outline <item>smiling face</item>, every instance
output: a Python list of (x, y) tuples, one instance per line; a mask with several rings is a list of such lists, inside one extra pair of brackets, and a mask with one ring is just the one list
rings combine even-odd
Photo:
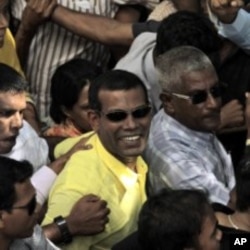
[(16, 139), (19, 133), (19, 131), (23, 124), (23, 112), (26, 106), (26, 101), (25, 94), (24, 92), (18, 93), (6, 92), (0, 92), (0, 154), (4, 154), (9, 153), (12, 149), (16, 142)]
[(8, 18), (9, 20), (8, 8), (9, 0), (0, 0), (0, 49), (3, 46), (4, 42), (4, 38), (6, 30), (6, 29), (8, 26)]
[[(92, 123), (99, 136), (102, 143), (107, 150), (117, 158), (124, 163), (135, 163), (137, 157), (141, 154), (145, 147), (149, 131), (151, 116), (150, 112), (142, 118), (135, 118), (130, 112), (142, 107), (147, 106), (145, 95), (143, 90), (140, 86), (129, 90), (117, 90), (113, 91), (107, 90), (101, 90), (98, 96), (102, 106), (102, 109), (100, 113), (96, 113), (92, 118)], [(123, 120), (114, 122), (108, 119), (109, 118), (104, 115), (114, 111), (125, 111), (129, 113)]]
[[(30, 216), (27, 208), (16, 208), (11, 210), (10, 212), (2, 210), (1, 215), (2, 226), (0, 229), (1, 234), (7, 239), (11, 240), (17, 238), (24, 238), (29, 237), (32, 235), (34, 227), (37, 222), (37, 206), (35, 210)], [(20, 207), (27, 206), (31, 201), (34, 197), (35, 193), (34, 187), (31, 185), (30, 180), (26, 180), (25, 182), (21, 183), (15, 183), (16, 200), (12, 207)]]
[(214, 70), (210, 68), (198, 71), (194, 71), (186, 74), (182, 77), (182, 84), (183, 88), (180, 94), (182, 94), (191, 96), (201, 91), (205, 91), (208, 95), (207, 99), (203, 102), (198, 104), (193, 104), (191, 100), (183, 99), (172, 95), (171, 101), (172, 115), (174, 118), (187, 127), (194, 130), (206, 132), (215, 130), (219, 127), (220, 121), (220, 117), (221, 97), (214, 98), (211, 94), (209, 90), (218, 84), (218, 79), (216, 74)]

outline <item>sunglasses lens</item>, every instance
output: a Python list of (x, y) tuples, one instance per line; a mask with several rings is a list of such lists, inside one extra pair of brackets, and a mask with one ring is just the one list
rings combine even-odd
[(145, 107), (143, 107), (136, 110), (132, 112), (133, 117), (136, 118), (143, 118), (147, 116), (150, 112), (151, 111), (151, 107), (149, 106)]
[(107, 113), (106, 116), (110, 121), (114, 122), (118, 122), (123, 120), (126, 119), (127, 115), (127, 113), (122, 111), (119, 111), (115, 112)]
[(199, 104), (206, 101), (207, 97), (207, 92), (205, 91), (201, 91), (197, 93), (195, 93), (192, 97), (192, 103), (195, 104)]
[(210, 93), (211, 91), (211, 95), (215, 98), (220, 97), (222, 93), (222, 88), (220, 86), (216, 86), (212, 88), (211, 87)]

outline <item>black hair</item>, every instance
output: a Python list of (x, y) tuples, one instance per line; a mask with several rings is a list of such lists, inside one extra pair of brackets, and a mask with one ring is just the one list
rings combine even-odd
[(51, 88), (50, 92), (51, 98), (50, 115), (55, 122), (59, 124), (64, 121), (67, 117), (62, 110), (62, 106), (68, 109), (72, 109), (75, 104), (78, 100), (81, 91), (86, 85), (91, 83), (93, 79), (102, 73), (102, 69), (89, 61), (82, 59), (74, 59), (58, 67), (53, 76), (51, 82)]
[(25, 79), (14, 69), (6, 64), (0, 63), (0, 92), (7, 92), (20, 93), (26, 91), (27, 85), (27, 83)]
[(0, 209), (3, 210), (10, 211), (12, 207), (16, 200), (15, 184), (18, 183), (22, 183), (32, 176), (33, 170), (33, 168), (31, 164), (27, 161), (18, 161), (6, 157), (0, 156)]
[(197, 246), (197, 238), (201, 231), (203, 221), (209, 210), (210, 206), (206, 195), (204, 192), (196, 190), (164, 190), (156, 195), (149, 198), (143, 206), (139, 217), (138, 230), (138, 239), (144, 250), (180, 250)]
[(219, 51), (222, 45), (222, 41), (217, 32), (212, 22), (205, 16), (201, 14), (187, 11), (178, 11), (164, 19), (161, 23), (157, 33), (156, 45), (154, 53), (156, 57), (175, 47), (184, 45), (188, 45), (193, 46), (201, 50), (207, 54), (214, 53), (215, 51)]
[(139, 87), (143, 90), (145, 98), (145, 102), (148, 103), (148, 95), (147, 90), (145, 86), (141, 80), (134, 74), (127, 71), (121, 70), (111, 70), (113, 71), (108, 71), (93, 80), (93, 82), (89, 90), (89, 102), (90, 108), (94, 110), (101, 111), (102, 107), (101, 103), (98, 96), (101, 89), (102, 90), (108, 90), (112, 91), (119, 90), (127, 90), (134, 89)]

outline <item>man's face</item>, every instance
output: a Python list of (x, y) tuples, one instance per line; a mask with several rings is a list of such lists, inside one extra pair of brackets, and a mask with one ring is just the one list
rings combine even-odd
[(20, 128), (22, 127), (23, 123), (23, 112), (26, 106), (26, 100), (24, 91), (23, 93), (0, 92), (0, 154), (4, 154), (9, 153), (12, 149), (16, 142), (16, 137), (18, 136)]
[(91, 127), (89, 123), (87, 113), (89, 109), (88, 95), (89, 85), (87, 85), (82, 89), (77, 102), (73, 107), (71, 110), (66, 110), (65, 114), (69, 117), (77, 128), (83, 133), (91, 130)]
[(180, 94), (191, 96), (199, 94), (205, 91), (205, 96), (207, 93), (207, 98), (202, 102), (198, 104), (193, 104), (191, 99), (183, 99), (176, 96), (172, 95), (172, 104), (174, 109), (174, 113), (173, 117), (181, 123), (187, 127), (194, 130), (206, 132), (213, 131), (217, 129), (220, 123), (220, 117), (221, 97), (214, 97), (213, 95), (216, 91), (216, 86), (219, 86), (218, 79), (216, 73), (211, 69), (205, 69), (200, 71), (194, 71), (187, 74), (182, 78), (183, 84), (183, 88)]
[[(0, 233), (6, 238), (10, 240), (17, 238), (23, 238), (30, 237), (33, 233), (34, 226), (37, 222), (37, 202), (34, 206), (35, 191), (29, 180), (22, 183), (15, 183), (16, 200), (12, 207), (11, 211), (7, 211), (1, 210), (1, 220), (3, 225), (0, 229)], [(32, 213), (33, 214), (29, 214), (30, 204), (34, 209)]]
[(201, 232), (198, 237), (198, 246), (197, 250), (219, 250), (220, 248), (220, 241), (222, 237), (222, 233), (217, 227), (218, 222), (217, 221), (215, 217), (214, 213), (210, 207), (208, 213), (205, 217), (203, 221), (203, 226), (202, 224)]
[[(101, 90), (99, 94), (99, 99), (102, 105), (101, 113), (97, 117), (97, 121), (98, 125), (97, 132), (104, 146), (108, 151), (125, 164), (135, 162), (137, 157), (143, 152), (147, 141), (151, 118), (151, 112), (147, 112), (148, 106), (145, 99), (145, 95), (141, 87), (136, 87), (138, 88), (127, 90), (116, 90), (118, 91)], [(106, 115), (117, 111), (124, 111), (128, 114), (121, 121), (110, 121)], [(136, 113), (145, 114), (140, 117), (142, 118), (136, 118)], [(139, 112), (129, 113), (139, 109)]]
[(4, 38), (6, 29), (8, 26), (8, 21), (9, 17), (8, 8), (9, 0), (0, 0), (0, 49), (3, 46), (4, 42)]

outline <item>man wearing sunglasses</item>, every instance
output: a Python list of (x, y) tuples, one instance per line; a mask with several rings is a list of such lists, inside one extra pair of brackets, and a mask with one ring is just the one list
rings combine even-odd
[(150, 167), (150, 186), (152, 193), (162, 188), (167, 186), (174, 189), (185, 188), (203, 189), (207, 191), (212, 202), (218, 202), (225, 205), (229, 204), (230, 198), (230, 192), (233, 188), (235, 184), (234, 173), (231, 158), (225, 150), (214, 134), (220, 123), (221, 93), (221, 88), (220, 83), (214, 68), (211, 62), (205, 54), (196, 48), (188, 46), (182, 46), (171, 50), (162, 55), (157, 58), (156, 63), (159, 76), (159, 81), (162, 87), (163, 91), (160, 96), (163, 107), (157, 114), (152, 121), (148, 145), (145, 155), (146, 161)]
[[(67, 246), (62, 246), (63, 249), (72, 249), (76, 250), (89, 249), (110, 249), (117, 242), (136, 230), (137, 224), (138, 214), (142, 205), (146, 199), (145, 188), (145, 183), (147, 168), (145, 163), (140, 156), (145, 148), (147, 140), (151, 118), (151, 108), (149, 104), (147, 92), (145, 86), (139, 78), (133, 74), (122, 70), (114, 70), (105, 73), (92, 82), (89, 91), (89, 104), (91, 109), (88, 114), (90, 123), (95, 132), (88, 142), (94, 147), (92, 149), (75, 153), (66, 164), (65, 169), (58, 177), (51, 191), (48, 204), (48, 211), (45, 217), (43, 224), (51, 223), (54, 218), (59, 215), (66, 216), (75, 202), (83, 195), (90, 191), (100, 196), (108, 202), (110, 210), (109, 222), (106, 226), (104, 232), (98, 235), (90, 237), (80, 237), (74, 238), (73, 242)], [(78, 138), (71, 138), (58, 145), (55, 154), (57, 157), (65, 152), (82, 137), (86, 136), (86, 134)]]
[(0, 180), (0, 246), (1, 250), (19, 250), (32, 249), (41, 250), (48, 249), (46, 250), (59, 249), (45, 238), (42, 232), (41, 227), (37, 225), (38, 212), (38, 208), (36, 200), (36, 193), (34, 188), (29, 180), (33, 171), (33, 167), (29, 162), (25, 161), (20, 162), (18, 161), (0, 156), (0, 173), (1, 171)]

